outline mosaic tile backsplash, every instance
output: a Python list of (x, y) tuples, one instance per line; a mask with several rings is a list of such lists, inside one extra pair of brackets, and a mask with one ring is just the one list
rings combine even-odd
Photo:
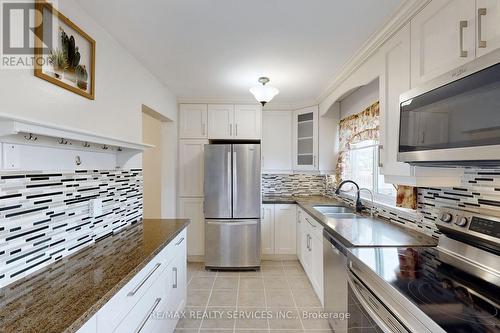
[(500, 217), (500, 169), (466, 169), (459, 186), (451, 188), (419, 188), (418, 193), (418, 208), (419, 216), (423, 223), (434, 224), (437, 218), (439, 208), (444, 207), (448, 207), (480, 213), (486, 215), (491, 215)]
[(262, 191), (263, 195), (281, 195), (285, 196), (290, 195), (321, 195), (325, 194), (325, 175), (297, 174), (262, 174)]
[[(48, 172), (10, 173), (0, 174), (0, 288), (14, 281), (118, 231), (126, 226), (142, 221), (143, 197), (142, 169), (131, 170), (81, 170), (69, 173)], [(102, 198), (103, 206), (102, 216), (91, 217), (89, 213), (89, 199)]]

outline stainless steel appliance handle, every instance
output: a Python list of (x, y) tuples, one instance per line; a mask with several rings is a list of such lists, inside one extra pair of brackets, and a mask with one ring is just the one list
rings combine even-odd
[(157, 298), (150, 309), (145, 317), (141, 322), (137, 329), (133, 332), (135, 333), (137, 333), (141, 332), (148, 320), (151, 316), (154, 311), (161, 301), (162, 300), (161, 298)]
[(466, 20), (461, 20), (459, 23), (459, 32), (460, 52), (460, 57), (466, 58), (468, 55), (468, 51), (466, 50), (464, 50), (464, 29), (468, 27), (468, 21)]
[(305, 219), (313, 228), (317, 228), (316, 227), (313, 223), (311, 223), (307, 217), (305, 217)]
[(487, 15), (487, 8), (478, 8), (478, 47), (481, 48), (486, 48), (487, 46), (487, 42), (484, 40), (482, 40), (482, 17)]
[(172, 270), (174, 274), (174, 281), (176, 282), (174, 282), (172, 287), (175, 289), (178, 287), (178, 271), (177, 267), (173, 267)]
[(406, 333), (410, 333), (409, 331), (400, 329), (395, 323), (388, 318), (392, 327), (388, 326), (386, 322), (377, 314), (376, 309), (378, 309), (378, 305), (375, 304), (373, 300), (371, 300), (372, 304), (368, 303), (367, 299), (363, 296), (362, 291), (371, 294), (371, 292), (364, 287), (360, 282), (356, 281), (357, 279), (350, 270), (348, 272), (347, 277), (348, 283), (352, 290), (355, 295), (357, 301), (362, 307), (381, 329), (385, 332)]
[(237, 155), (235, 151), (233, 151), (232, 154), (233, 162), (233, 166), (232, 170), (233, 174), (233, 182), (232, 186), (234, 187), (232, 189), (233, 191), (232, 195), (233, 199), (233, 210), (235, 210), (238, 205), (238, 193), (237, 174), (238, 176), (237, 169)]
[[(227, 188), (231, 189), (232, 183), (231, 185), (231, 181), (232, 173), (231, 175), (232, 169), (231, 164), (232, 158), (231, 160), (232, 154), (230, 150), (227, 154)], [(231, 217), (232, 215), (232, 196), (230, 195), (227, 196), (228, 206), (230, 211), (229, 213)]]
[(216, 225), (254, 225), (259, 223), (256, 221), (235, 221), (233, 220), (229, 221), (228, 219), (228, 222), (216, 221), (210, 221), (206, 222), (207, 224)]
[(161, 263), (157, 263), (154, 267), (139, 283), (139, 284), (128, 293), (127, 296), (134, 296), (137, 292), (151, 276), (161, 265)]

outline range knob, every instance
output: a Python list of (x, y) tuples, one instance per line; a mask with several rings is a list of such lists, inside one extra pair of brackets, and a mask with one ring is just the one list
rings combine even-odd
[(464, 227), (468, 224), (468, 218), (466, 217), (459, 217), (455, 223), (457, 226)]
[(439, 218), (442, 222), (449, 223), (451, 222), (453, 218), (452, 214), (445, 212), (443, 212), (440, 216), (440, 218)]

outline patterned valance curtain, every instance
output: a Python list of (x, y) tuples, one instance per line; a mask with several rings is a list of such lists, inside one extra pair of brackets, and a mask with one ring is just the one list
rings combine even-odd
[(380, 116), (379, 113), (379, 103), (378, 101), (359, 113), (349, 116), (341, 120), (339, 126), (339, 152), (336, 173), (337, 183), (339, 183), (346, 178), (347, 167), (349, 164), (349, 150), (351, 145), (368, 140), (372, 140), (379, 141)]

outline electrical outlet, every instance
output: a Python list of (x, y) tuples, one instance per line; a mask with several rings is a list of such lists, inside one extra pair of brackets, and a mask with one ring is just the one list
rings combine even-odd
[(103, 214), (103, 210), (102, 199), (97, 198), (99, 199), (93, 199), (89, 200), (89, 213), (90, 217), (94, 217), (99, 216)]

